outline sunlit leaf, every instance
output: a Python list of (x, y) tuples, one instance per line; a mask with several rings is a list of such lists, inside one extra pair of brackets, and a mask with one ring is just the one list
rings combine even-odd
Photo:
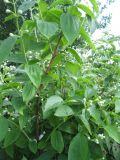
[(64, 117), (69, 116), (74, 114), (73, 110), (68, 106), (66, 105), (60, 105), (57, 109), (55, 113), (55, 116), (60, 117)]
[(69, 44), (72, 44), (76, 38), (78, 38), (80, 30), (80, 21), (79, 17), (75, 16), (72, 15), (68, 13), (64, 13), (63, 15), (62, 13), (60, 20), (61, 28), (66, 39), (68, 40)]
[(38, 20), (37, 21), (38, 32), (39, 30), (41, 34), (48, 38), (49, 38), (54, 35), (56, 35), (54, 34), (58, 31), (58, 27), (57, 23), (51, 22), (49, 22)]
[(90, 9), (90, 8), (83, 4), (80, 4), (77, 6), (87, 14), (93, 18), (95, 17), (94, 14)]
[(60, 153), (63, 151), (64, 147), (64, 143), (62, 135), (60, 131), (53, 131), (51, 135), (51, 143), (53, 148)]

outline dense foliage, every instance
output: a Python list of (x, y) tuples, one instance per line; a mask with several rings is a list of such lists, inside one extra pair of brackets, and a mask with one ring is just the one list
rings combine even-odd
[(10, 10), (6, 9), (9, 14), (4, 20), (9, 21), (14, 20), (16, 29), (14, 33), (10, 33), (10, 36), (2, 41), (0, 47), (0, 97), (0, 160), (33, 160), (115, 160), (119, 160), (120, 156), (120, 115), (120, 103), (119, 62), (119, 51), (114, 43), (119, 42), (119, 38), (106, 34), (104, 38), (93, 43), (88, 33), (91, 28), (91, 21), (95, 20), (99, 12), (98, 5), (96, 0), (90, 0), (87, 5), (75, 0), (53, 0), (49, 1), (45, 0), (31, 1), (30, 0), (18, 2), (14, 0), (5, 2), (10, 6)]

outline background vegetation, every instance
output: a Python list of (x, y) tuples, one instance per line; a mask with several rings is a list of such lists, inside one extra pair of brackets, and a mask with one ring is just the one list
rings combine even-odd
[(1, 20), (0, 35), (1, 42), (0, 49), (0, 138), (0, 160), (17, 160), (33, 160), (120, 160), (120, 155), (120, 85), (119, 78), (120, 74), (119, 63), (119, 51), (116, 47), (116, 43), (119, 43), (120, 38), (106, 33), (103, 38), (93, 42), (91, 38), (96, 28), (104, 27), (107, 25), (106, 18), (103, 17), (105, 23), (101, 22), (101, 24), (97, 22), (97, 18), (105, 7), (98, 7), (98, 3), (94, 0), (90, 0), (85, 3), (81, 1), (69, 0), (53, 0), (49, 1), (45, 0), (31, 1), (30, 0), (24, 1), (6, 1), (1, 1), (0, 12)]

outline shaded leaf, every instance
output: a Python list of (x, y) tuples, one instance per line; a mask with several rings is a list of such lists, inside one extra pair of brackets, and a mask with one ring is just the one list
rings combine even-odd
[(82, 134), (82, 133), (78, 133), (72, 140), (69, 147), (68, 156), (68, 160), (74, 160), (72, 159), (79, 160), (88, 160), (89, 158), (88, 142), (87, 138)]
[(100, 111), (98, 109), (97, 110), (95, 106), (93, 106), (89, 108), (89, 112), (91, 116), (95, 119), (96, 123), (100, 125), (102, 124), (101, 115)]
[(15, 144), (15, 142), (18, 138), (20, 135), (20, 130), (18, 129), (12, 129), (11, 131), (7, 132), (7, 134), (5, 138), (4, 145), (5, 148), (13, 144), (14, 142)]
[(28, 83), (24, 86), (22, 95), (23, 97), (23, 101), (27, 103), (34, 97), (36, 92), (36, 88), (30, 83)]
[(106, 125), (108, 126), (104, 126), (104, 128), (112, 139), (113, 139), (118, 143), (120, 144), (120, 129), (115, 126), (111, 125)]
[(5, 150), (8, 155), (13, 159), (14, 157), (14, 149), (12, 145), (8, 146)]
[(116, 99), (115, 104), (115, 113), (120, 113), (120, 99)]
[(71, 53), (76, 60), (77, 61), (80, 63), (82, 63), (82, 61), (80, 57), (78, 52), (74, 49), (72, 48), (68, 48), (68, 52)]
[(17, 39), (17, 36), (11, 36), (9, 37), (3, 41), (2, 42), (0, 46), (0, 63), (4, 61), (5, 59), (6, 61), (8, 57), (11, 52), (11, 51), (15, 44)]
[(62, 135), (60, 131), (56, 131), (56, 130), (52, 132), (51, 137), (51, 143), (53, 148), (60, 153), (63, 151), (64, 147), (64, 143)]
[(55, 155), (55, 152), (51, 151), (48, 151), (43, 153), (40, 155), (41, 156), (36, 159), (38, 160), (53, 160), (53, 156)]
[(34, 155), (37, 151), (37, 141), (36, 140), (32, 140), (30, 141), (29, 142), (29, 147), (30, 151), (34, 153)]
[(86, 117), (85, 110), (84, 108), (82, 111), (82, 113), (80, 117), (83, 123), (89, 132), (91, 134), (92, 134), (91, 130), (90, 125)]
[(103, 157), (103, 153), (101, 148), (100, 145), (95, 143), (96, 142), (90, 141), (89, 142), (90, 156), (90, 158), (94, 159), (92, 160), (97, 160)]
[(5, 117), (0, 117), (0, 141), (2, 141), (5, 137), (8, 131), (8, 123), (7, 119), (3, 118)]
[(60, 97), (56, 95), (52, 95), (54, 96), (49, 97), (46, 102), (44, 107), (45, 111), (52, 109), (55, 107), (56, 107), (56, 105), (61, 103), (62, 101), (63, 103), (63, 99)]

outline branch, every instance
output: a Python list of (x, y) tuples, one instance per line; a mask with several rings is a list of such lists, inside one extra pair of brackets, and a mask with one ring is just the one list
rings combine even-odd
[[(36, 136), (37, 142), (39, 140), (40, 126), (40, 121), (39, 123), (40, 119), (39, 117), (40, 111), (40, 104), (39, 100), (37, 100), (36, 105), (36, 114), (35, 112), (36, 118)], [(44, 72), (44, 73), (46, 76), (51, 69), (52, 65), (52, 64), (54, 60), (54, 59), (57, 55), (58, 53), (58, 49), (60, 42), (60, 41), (62, 37), (62, 36), (61, 34), (58, 40), (57, 44), (52, 55), (52, 57), (49, 63)], [(39, 89), (39, 91), (42, 91), (40, 90), (44, 88), (43, 84), (40, 84)], [(40, 99), (40, 96), (38, 92), (39, 97)]]
[(57, 56), (58, 52), (57, 52), (61, 38), (63, 37), (61, 35), (60, 38), (59, 38), (56, 46), (52, 55), (52, 57), (48, 65), (48, 66), (45, 71), (45, 75), (46, 73), (47, 75), (50, 70), (55, 57)]

